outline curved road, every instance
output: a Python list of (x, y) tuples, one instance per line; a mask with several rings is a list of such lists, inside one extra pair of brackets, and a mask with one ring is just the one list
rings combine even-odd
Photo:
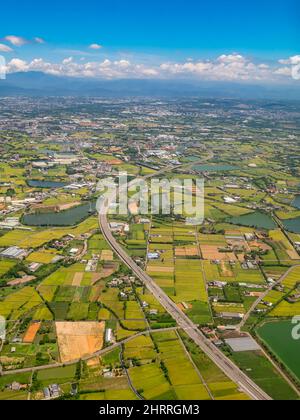
[[(271, 400), (271, 398), (262, 390), (229, 359), (209, 340), (204, 335), (192, 321), (177, 306), (162, 290), (146, 272), (142, 270), (128, 254), (124, 250), (111, 233), (108, 220), (108, 214), (110, 206), (114, 198), (112, 197), (103, 202), (99, 214), (99, 224), (105, 238), (110, 245), (112, 249), (118, 256), (146, 286), (149, 290), (178, 324), (178, 325), (223, 372), (254, 400)], [(158, 173), (151, 175), (154, 176), (177, 168), (172, 168), (168, 167)], [(125, 187), (128, 188), (131, 182)]]

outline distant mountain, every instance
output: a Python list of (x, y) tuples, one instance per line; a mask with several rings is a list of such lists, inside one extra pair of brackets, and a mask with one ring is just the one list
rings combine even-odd
[(186, 96), (220, 98), (266, 99), (287, 99), (300, 100), (300, 86), (284, 86), (270, 85), (266, 86), (224, 82), (202, 82), (187, 80), (127, 80), (123, 79), (117, 80), (106, 80), (86, 79), (66, 77), (60, 77), (39, 72), (29, 72), (25, 73), (19, 73), (9, 74), (6, 80), (0, 80), (0, 96), (16, 96), (20, 95), (31, 96), (90, 96), (109, 97), (132, 96), (154, 96), (161, 97), (166, 96), (171, 97), (173, 96), (182, 97)]

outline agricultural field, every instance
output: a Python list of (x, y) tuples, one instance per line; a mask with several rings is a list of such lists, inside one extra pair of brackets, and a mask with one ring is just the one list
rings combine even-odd
[(203, 380), (206, 384), (208, 389), (211, 396), (214, 400), (247, 400), (250, 398), (240, 391), (235, 383), (232, 382), (191, 340), (187, 337), (185, 333), (180, 333), (182, 339), (184, 344), (191, 355), (193, 362), (196, 366), (201, 374)]
[(50, 264), (56, 261), (58, 256), (56, 253), (50, 251), (42, 250), (44, 251), (35, 252), (31, 253), (27, 258), (26, 261), (28, 261), (30, 263)]
[(0, 259), (0, 278), (10, 271), (16, 264), (16, 262), (10, 260)]
[(56, 328), (60, 360), (63, 363), (81, 359), (82, 357), (90, 355), (102, 349), (105, 326), (104, 322), (56, 322)]
[(33, 287), (26, 287), (9, 295), (2, 301), (0, 301), (0, 314), (4, 317), (9, 320), (16, 320), (25, 317), (29, 313), (35, 308), (42, 304), (43, 302), (39, 295)]
[[(299, 153), (299, 103), (285, 101), (190, 98), (155, 99), (138, 97), (122, 99), (68, 98), (11, 98), (0, 101), (0, 145), (1, 151), (0, 182), (0, 315), (6, 322), (6, 338), (0, 341), (0, 369), (5, 373), (0, 378), (0, 400), (48, 400), (46, 387), (58, 384), (60, 399), (105, 401), (114, 400), (184, 400), (246, 400), (250, 398), (215, 365), (187, 335), (147, 287), (137, 272), (133, 273), (121, 260), (105, 239), (105, 232), (101, 232), (95, 204), (101, 194), (99, 182), (109, 177), (116, 184), (126, 171), (129, 181), (147, 175), (146, 183), (155, 200), (143, 215), (137, 214), (140, 201), (132, 190), (128, 192), (128, 214), (118, 214), (118, 199), (110, 203), (109, 221), (112, 233), (124, 251), (159, 287), (208, 339), (273, 399), (298, 400), (300, 387), (299, 356), (299, 341), (291, 337), (298, 331), (297, 317), (300, 313), (300, 171), (297, 157)], [(181, 200), (171, 204), (168, 214), (159, 213), (159, 196), (152, 186), (149, 174), (160, 179), (190, 181), (191, 204), (196, 205), (197, 181), (204, 178), (204, 220), (195, 225), (189, 223), (186, 207), (180, 214), (183, 188), (172, 189), (171, 198)], [(253, 335), (264, 351), (233, 351), (225, 340), (245, 333)], [(33, 370), (24, 374), (22, 369)]]
[(98, 228), (98, 223), (96, 218), (89, 218), (77, 226), (73, 228), (64, 228), (37, 230), (30, 231), (30, 235), (27, 230), (14, 230), (7, 233), (0, 238), (0, 247), (4, 247), (17, 246), (21, 248), (36, 248), (40, 247), (49, 242), (55, 239), (60, 239), (69, 234), (73, 235), (76, 237), (80, 237), (81, 235), (94, 230)]

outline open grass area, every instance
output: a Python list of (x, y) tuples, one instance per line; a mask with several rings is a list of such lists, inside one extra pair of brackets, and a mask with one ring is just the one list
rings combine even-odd
[(59, 384), (67, 382), (74, 380), (76, 371), (76, 365), (69, 365), (71, 366), (55, 368), (52, 369), (42, 370), (38, 372), (37, 379), (42, 382), (44, 386), (55, 383)]

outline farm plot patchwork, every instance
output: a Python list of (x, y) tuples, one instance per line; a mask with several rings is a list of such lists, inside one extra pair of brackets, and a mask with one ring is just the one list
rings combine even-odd
[(26, 287), (6, 297), (0, 304), (0, 315), (7, 319), (15, 320), (23, 317), (34, 308), (44, 303), (34, 288), (30, 287)]
[(273, 230), (269, 232), (270, 237), (272, 241), (272, 244), (274, 248), (274, 250), (278, 258), (281, 263), (290, 264), (290, 265), (295, 264), (298, 259), (299, 262), (300, 258), (299, 255), (282, 231), (278, 229), (279, 230)]
[(239, 283), (263, 285), (267, 284), (263, 275), (259, 269), (244, 269), (239, 262), (232, 264), (222, 262), (216, 263), (209, 261), (204, 261), (203, 264), (207, 283), (217, 281), (231, 283)]
[(76, 237), (93, 230), (97, 229), (98, 223), (96, 218), (90, 218), (85, 221), (77, 226), (73, 228), (55, 229), (33, 230), (28, 235), (28, 231), (24, 230), (14, 230), (7, 233), (0, 238), (0, 247), (18, 246), (22, 248), (36, 248), (40, 247), (49, 242), (55, 239), (60, 239), (66, 235), (71, 234)]
[(193, 400), (211, 400), (210, 396), (198, 373), (191, 362), (189, 357), (180, 340), (175, 332), (170, 332), (166, 333), (153, 333), (154, 340), (159, 350), (162, 362), (165, 367), (167, 376), (168, 377), (179, 400), (184, 400), (188, 399)]
[(129, 301), (125, 303), (125, 319), (122, 323), (124, 327), (130, 330), (145, 330), (147, 326), (145, 321), (143, 312), (138, 302), (134, 301)]
[(199, 348), (193, 341), (189, 339), (187, 335), (183, 331), (180, 334), (184, 344), (190, 353), (192, 358), (200, 373), (212, 396), (216, 400), (247, 400), (250, 398), (240, 391), (235, 383), (232, 382)]

